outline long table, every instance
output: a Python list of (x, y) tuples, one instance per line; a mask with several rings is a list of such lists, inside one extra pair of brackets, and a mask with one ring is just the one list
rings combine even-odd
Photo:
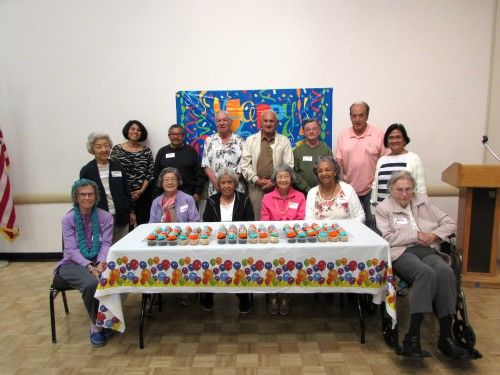
[(282, 230), (285, 224), (293, 225), (304, 221), (284, 222), (246, 222), (224, 223), (227, 227), (232, 224), (274, 225), (279, 232), (279, 243), (255, 244), (219, 244), (214, 234), (222, 223), (192, 223), (178, 224), (182, 227), (211, 226), (214, 232), (208, 245), (148, 246), (146, 238), (155, 228), (165, 224), (144, 224), (139, 226), (111, 247), (107, 259), (107, 267), (100, 280), (95, 296), (100, 302), (97, 318), (97, 325), (124, 332), (126, 327), (121, 298), (124, 293), (278, 293), (355, 293), (372, 295), (374, 303), (379, 304), (384, 300), (387, 313), (396, 323), (395, 300), (396, 296), (392, 283), (393, 276), (388, 243), (364, 225), (354, 220), (341, 220), (325, 221), (315, 220), (307, 223), (328, 224), (337, 223), (348, 232), (348, 242), (325, 242), (289, 243)]

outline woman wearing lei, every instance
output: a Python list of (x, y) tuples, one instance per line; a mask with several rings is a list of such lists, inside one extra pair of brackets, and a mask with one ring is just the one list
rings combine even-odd
[(95, 325), (97, 311), (99, 303), (94, 297), (99, 280), (100, 274), (104, 271), (107, 254), (112, 242), (113, 230), (113, 218), (111, 214), (95, 206), (99, 199), (99, 189), (95, 182), (85, 179), (79, 179), (72, 185), (71, 194), (74, 208), (65, 215), (62, 220), (62, 230), (64, 247), (63, 258), (58, 265), (55, 272), (72, 287), (81, 291), (83, 300), (91, 321), (90, 328), (90, 343), (95, 347), (103, 346), (113, 334), (112, 329), (103, 329)]

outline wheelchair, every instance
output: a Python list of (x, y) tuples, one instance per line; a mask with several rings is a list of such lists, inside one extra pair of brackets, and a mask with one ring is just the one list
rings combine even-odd
[[(476, 359), (482, 358), (481, 353), (475, 348), (476, 338), (473, 327), (469, 324), (465, 294), (462, 289), (462, 256), (456, 251), (455, 242), (455, 235), (451, 235), (449, 239), (451, 241), (442, 243), (440, 250), (444, 253), (449, 255), (451, 259), (451, 266), (455, 274), (457, 295), (456, 312), (453, 318), (452, 330), (454, 338), (459, 345), (468, 351), (471, 358)], [(396, 354), (402, 355), (402, 345), (399, 343), (398, 324), (393, 329), (391, 317), (385, 312), (385, 308), (381, 307), (382, 325), (382, 330), (383, 336), (387, 345), (395, 350)], [(397, 299), (404, 297), (409, 294), (411, 286), (396, 274), (395, 285)]]

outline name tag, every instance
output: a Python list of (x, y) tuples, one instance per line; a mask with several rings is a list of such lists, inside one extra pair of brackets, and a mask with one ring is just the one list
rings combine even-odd
[(111, 171), (111, 176), (114, 177), (122, 177), (122, 172), (120, 171)]
[(180, 212), (183, 213), (188, 211), (188, 206), (187, 204), (180, 207)]
[(344, 197), (338, 197), (336, 200), (337, 203), (340, 204), (348, 204), (348, 200)]
[(405, 218), (401, 217), (398, 217), (394, 218), (394, 225), (404, 225), (408, 224), (408, 220)]
[(168, 153), (164, 156), (168, 159), (171, 158), (175, 158), (175, 153)]
[(292, 209), (298, 209), (298, 203), (296, 202), (290, 202), (289, 204), (289, 208)]
[(311, 156), (303, 156), (303, 161), (313, 162), (311, 161), (313, 161), (313, 157)]

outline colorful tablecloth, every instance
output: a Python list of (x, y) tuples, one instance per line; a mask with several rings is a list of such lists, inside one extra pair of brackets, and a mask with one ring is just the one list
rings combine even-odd
[[(124, 332), (125, 322), (120, 295), (124, 293), (197, 293), (202, 292), (225, 293), (357, 293), (373, 295), (373, 302), (379, 304), (384, 298), (387, 312), (396, 322), (395, 303), (395, 291), (392, 284), (393, 276), (388, 243), (364, 225), (352, 220), (334, 220), (326, 223), (337, 223), (348, 232), (349, 238), (347, 242), (289, 243), (281, 230), (284, 224), (304, 223), (303, 221), (285, 222), (272, 222), (280, 234), (279, 243), (257, 244), (218, 244), (213, 233), (209, 245), (165, 246), (148, 246), (146, 238), (158, 224), (143, 224), (112, 246), (107, 257), (107, 268), (103, 273), (95, 295), (100, 302), (96, 324)], [(221, 223), (200, 223), (200, 226), (209, 225), (216, 231)], [(237, 226), (251, 222), (235, 222)], [(271, 222), (252, 222), (257, 225)], [(197, 223), (189, 223), (193, 228)], [(326, 222), (317, 220), (320, 225)]]

